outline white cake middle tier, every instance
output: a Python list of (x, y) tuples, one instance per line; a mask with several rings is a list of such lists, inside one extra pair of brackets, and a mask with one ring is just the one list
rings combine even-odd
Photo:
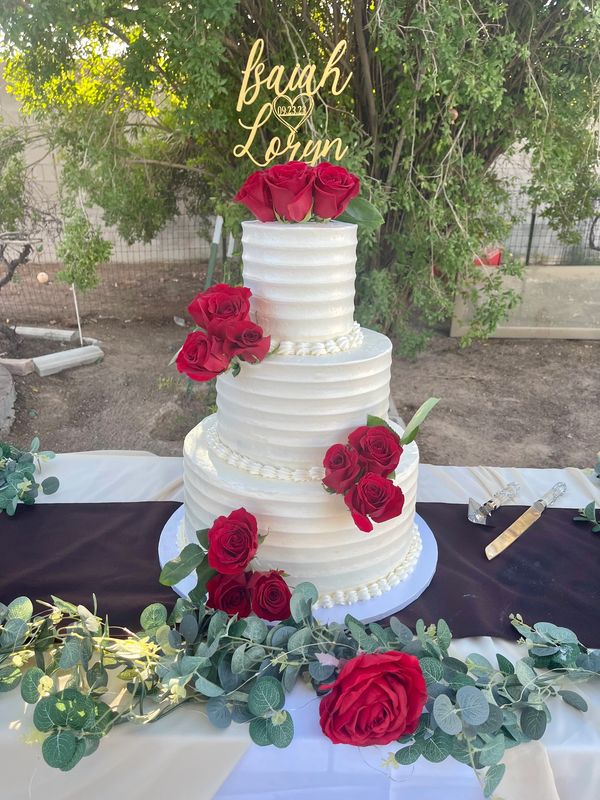
[(358, 426), (366, 424), (368, 414), (388, 418), (392, 344), (386, 336), (363, 328), (363, 341), (359, 346), (344, 352), (318, 356), (288, 356), (273, 354), (260, 364), (244, 364), (236, 378), (230, 372), (217, 378), (218, 434), (220, 441), (233, 451), (262, 464), (298, 469), (320, 466), (327, 448), (337, 442), (344, 442), (348, 434)]

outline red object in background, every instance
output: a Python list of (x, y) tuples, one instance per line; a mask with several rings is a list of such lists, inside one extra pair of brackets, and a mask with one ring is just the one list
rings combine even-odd
[(488, 248), (482, 257), (475, 258), (473, 263), (477, 266), (492, 266), (499, 267), (502, 262), (502, 250), (499, 248)]

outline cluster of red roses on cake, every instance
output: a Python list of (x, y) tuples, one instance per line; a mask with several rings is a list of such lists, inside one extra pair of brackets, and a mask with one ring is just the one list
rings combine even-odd
[(188, 311), (199, 328), (188, 335), (176, 359), (176, 365), (179, 372), (196, 381), (208, 381), (227, 370), (234, 359), (253, 363), (262, 361), (270, 350), (270, 336), (265, 336), (262, 328), (249, 319), (251, 291), (247, 287), (218, 284), (197, 295), (188, 307)]
[(373, 524), (389, 520), (401, 514), (404, 503), (404, 493), (390, 478), (398, 464), (403, 451), (399, 436), (386, 425), (366, 425), (359, 427), (349, 435), (347, 444), (335, 444), (327, 450), (323, 462), (325, 470), (324, 485), (329, 491), (344, 495), (344, 501), (351, 513), (355, 523), (362, 532), (373, 531)]
[(247, 567), (258, 551), (259, 539), (256, 518), (242, 507), (228, 514), (217, 518), (208, 532), (208, 566), (218, 573), (207, 581), (208, 600), (207, 605), (212, 608), (223, 611), (230, 615), (236, 614), (240, 617), (247, 617), (251, 612), (264, 620), (275, 621), (289, 619), (291, 592), (280, 571), (274, 570), (263, 572), (246, 572)]
[(234, 198), (234, 202), (243, 204), (262, 222), (280, 221), (301, 222), (309, 219), (311, 215), (321, 219), (333, 219), (341, 215), (351, 200), (360, 193), (360, 179), (343, 167), (323, 161), (315, 167), (300, 161), (291, 161), (284, 164), (253, 172), (246, 180)]

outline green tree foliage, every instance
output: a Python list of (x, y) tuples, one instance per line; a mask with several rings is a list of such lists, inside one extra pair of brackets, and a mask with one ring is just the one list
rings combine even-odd
[[(592, 122), (593, 109), (598, 109), (600, 10), (579, 0), (375, 0), (371, 3), (317, 0), (147, 0), (140, 4), (119, 4), (106, 0), (83, 0), (71, 5), (58, 0), (4, 0), (0, 13), (7, 51), (6, 76), (11, 89), (44, 126), (65, 160), (64, 185), (71, 191), (83, 190), (128, 240), (149, 240), (178, 211), (178, 201), (205, 220), (218, 209), (232, 227), (241, 215), (227, 203), (253, 165), (232, 155), (233, 146), (242, 140), (235, 103), (250, 46), (255, 38), (264, 37), (269, 64), (323, 63), (336, 42), (345, 37), (350, 45), (340, 67), (354, 73), (349, 89), (328, 108), (317, 102), (312, 124), (320, 136), (340, 136), (350, 146), (344, 164), (361, 175), (371, 199), (385, 214), (385, 226), (361, 241), (358, 283), (361, 321), (405, 333), (404, 342), (418, 346), (422, 334), (405, 334), (413, 318), (430, 327), (449, 317), (456, 291), (480, 296), (472, 335), (485, 336), (517, 301), (515, 294), (503, 290), (499, 275), (475, 290), (482, 276), (472, 261), (486, 245), (502, 241), (510, 224), (506, 185), (493, 170), (498, 158), (521, 146), (530, 155), (533, 173), (529, 192), (552, 226), (569, 240), (576, 222), (589, 214), (596, 187), (595, 168), (597, 157)], [(509, 260), (503, 271), (515, 274), (520, 268)]]

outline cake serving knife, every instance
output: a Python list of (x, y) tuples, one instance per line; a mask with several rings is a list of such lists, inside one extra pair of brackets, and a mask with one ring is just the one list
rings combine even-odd
[(476, 524), (483, 525), (490, 525), (489, 518), (492, 513), (502, 505), (507, 503), (514, 499), (520, 490), (519, 484), (515, 482), (511, 482), (502, 488), (492, 496), (489, 500), (480, 505), (474, 498), (469, 498), (468, 509), (468, 520)]
[(567, 488), (565, 482), (558, 482), (541, 498), (537, 501), (528, 509), (503, 532), (490, 543), (485, 549), (485, 554), (490, 561), (497, 556), (513, 543), (517, 539), (535, 522), (539, 519), (543, 511), (565, 493)]

